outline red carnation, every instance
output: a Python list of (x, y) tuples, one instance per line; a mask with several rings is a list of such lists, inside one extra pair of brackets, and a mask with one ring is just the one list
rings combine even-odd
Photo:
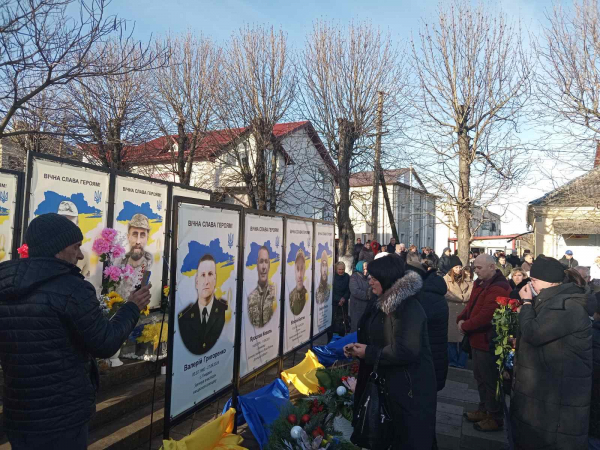
[(17, 249), (18, 255), (19, 253), (20, 258), (28, 258), (29, 256), (28, 246), (27, 244), (23, 244), (22, 246)]
[(497, 297), (496, 301), (499, 305), (504, 306), (508, 306), (511, 299), (507, 297)]

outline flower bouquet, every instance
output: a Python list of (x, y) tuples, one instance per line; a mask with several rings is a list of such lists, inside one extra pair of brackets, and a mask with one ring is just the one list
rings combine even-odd
[(499, 373), (499, 378), (497, 384), (497, 396), (500, 397), (501, 388), (505, 378), (505, 372), (512, 369), (512, 365), (514, 361), (514, 349), (515, 339), (512, 337), (516, 335), (518, 328), (518, 318), (517, 311), (520, 304), (519, 300), (506, 297), (497, 297), (498, 308), (494, 312), (492, 323), (496, 333), (494, 340), (495, 344), (495, 355), (498, 357), (497, 362)]
[[(111, 228), (105, 228), (99, 237), (95, 239), (92, 249), (99, 257), (100, 261), (106, 265), (103, 272), (101, 299), (101, 307), (109, 317), (113, 316), (124, 303), (126, 300), (122, 297), (127, 297), (131, 292), (124, 292), (121, 288), (124, 281), (130, 279), (134, 274), (134, 268), (130, 265), (119, 265), (115, 262), (125, 254), (125, 249), (122, 244), (123, 239), (119, 237), (118, 232)], [(146, 315), (149, 315), (149, 309), (142, 312)]]
[[(125, 303), (130, 292), (124, 292), (120, 288), (123, 282), (131, 278), (134, 273), (133, 267), (129, 265), (119, 265), (115, 262), (125, 254), (125, 249), (122, 244), (123, 239), (120, 239), (117, 231), (111, 228), (105, 228), (101, 233), (101, 235), (94, 240), (92, 248), (93, 252), (97, 254), (100, 260), (104, 265), (100, 298), (100, 306), (103, 312), (107, 317), (112, 318)], [(124, 364), (119, 360), (120, 349), (109, 361), (110, 366), (115, 367)], [(147, 307), (144, 312), (147, 316), (149, 312)]]

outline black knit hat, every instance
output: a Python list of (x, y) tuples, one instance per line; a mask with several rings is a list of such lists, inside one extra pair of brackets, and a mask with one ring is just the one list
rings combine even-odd
[(25, 236), (25, 243), (28, 245), (30, 257), (53, 257), (58, 253), (67, 247), (83, 240), (83, 235), (79, 227), (64, 216), (54, 213), (47, 213), (39, 216), (32, 220), (27, 229)]
[(449, 267), (452, 268), (456, 266), (463, 266), (462, 262), (458, 256), (454, 255), (450, 257), (449, 262)]
[(539, 256), (533, 263), (530, 272), (530, 277), (551, 283), (561, 283), (565, 277), (565, 267), (557, 260), (551, 257)]

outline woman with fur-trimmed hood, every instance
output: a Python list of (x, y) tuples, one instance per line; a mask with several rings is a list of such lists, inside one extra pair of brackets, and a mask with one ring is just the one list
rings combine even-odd
[[(370, 263), (367, 268), (374, 300), (369, 304), (358, 325), (358, 343), (345, 346), (345, 355), (361, 358), (355, 398), (360, 399), (379, 352), (381, 351), (378, 375), (384, 378), (388, 394), (388, 404), (394, 423), (394, 449), (431, 449), (435, 433), (435, 418), (437, 393), (435, 371), (428, 339), (427, 316), (419, 301), (419, 293), (423, 285), (422, 278), (415, 272), (405, 270), (404, 262), (399, 258), (392, 256), (385, 256)], [(368, 443), (356, 428), (351, 440), (357, 445), (369, 448)], [(354, 405), (361, 405), (357, 399)]]

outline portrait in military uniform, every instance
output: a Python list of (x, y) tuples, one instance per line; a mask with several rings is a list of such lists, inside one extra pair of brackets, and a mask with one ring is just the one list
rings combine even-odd
[(290, 307), (292, 314), (299, 315), (303, 310), (308, 296), (308, 292), (304, 286), (304, 279), (306, 267), (305, 255), (302, 249), (299, 249), (295, 261), (295, 277), (296, 285), (289, 296)]
[(201, 355), (211, 350), (218, 340), (222, 332), (225, 322), (225, 313), (228, 308), (227, 302), (216, 298), (215, 293), (217, 280), (216, 265), (213, 255), (207, 254), (200, 259), (197, 271), (195, 282), (197, 294), (197, 299), (183, 310), (178, 317), (179, 331), (184, 344), (189, 351), (196, 355)]
[(327, 253), (323, 249), (320, 260), (321, 262), (320, 270), (321, 276), (319, 285), (316, 294), (316, 303), (322, 304), (326, 302), (329, 298), (330, 292), (330, 288), (328, 282), (328, 278), (329, 270)]
[(153, 255), (145, 250), (149, 238), (150, 226), (148, 217), (139, 213), (132, 216), (128, 224), (127, 241), (128, 239), (129, 249), (119, 263), (124, 265), (127, 264), (131, 265), (134, 269), (143, 268), (142, 272), (151, 268), (153, 261)]
[[(77, 206), (71, 201), (62, 201), (59, 205), (58, 209), (57, 214), (64, 216), (68, 219), (73, 223), (79, 227), (79, 214)], [(82, 249), (82, 253), (84, 257), (83, 260), (79, 260), (77, 263), (77, 267), (81, 270), (82, 275), (87, 278), (90, 276), (90, 261), (88, 253)]]
[(257, 266), (258, 280), (257, 287), (248, 295), (248, 313), (251, 324), (258, 328), (262, 328), (269, 322), (273, 315), (273, 303), (277, 297), (275, 285), (269, 283), (270, 259), (270, 254), (267, 246), (261, 246), (258, 252)]

